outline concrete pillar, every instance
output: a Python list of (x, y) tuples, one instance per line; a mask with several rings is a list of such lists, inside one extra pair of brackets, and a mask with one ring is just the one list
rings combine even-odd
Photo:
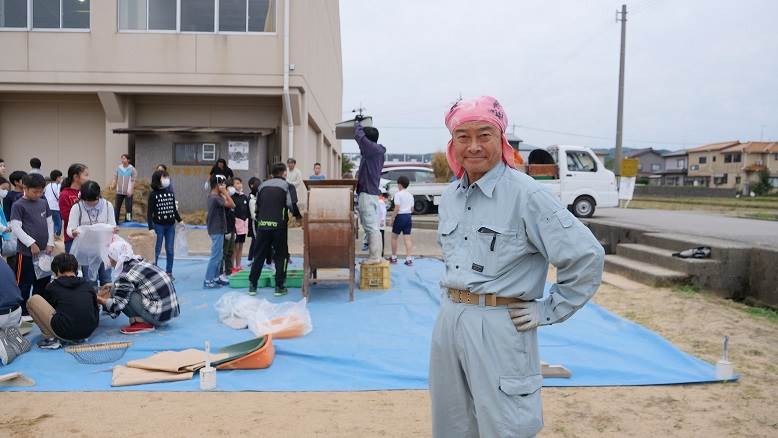
[(113, 133), (113, 129), (124, 128), (131, 128), (134, 124), (134, 106), (131, 98), (110, 92), (99, 92), (98, 96), (105, 112), (105, 163), (103, 181), (106, 185), (113, 180), (113, 170), (119, 163), (121, 154), (125, 153), (129, 153), (129, 134), (117, 134)]

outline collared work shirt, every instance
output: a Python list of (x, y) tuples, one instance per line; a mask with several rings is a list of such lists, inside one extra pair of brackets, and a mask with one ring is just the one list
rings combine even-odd
[[(601, 281), (604, 261), (604, 249), (588, 229), (553, 197), (550, 191), (527, 175), (499, 163), (475, 183), (469, 185), (466, 174), (461, 180), (452, 183), (444, 192), (440, 201), (438, 237), (443, 253), (446, 271), (440, 286), (468, 290), (479, 294), (494, 293), (502, 297), (514, 297), (526, 300), (539, 300), (541, 307), (541, 324), (550, 324), (564, 320), (587, 302), (596, 291)], [(549, 262), (557, 267), (557, 283), (553, 284), (548, 297), (542, 300)]]

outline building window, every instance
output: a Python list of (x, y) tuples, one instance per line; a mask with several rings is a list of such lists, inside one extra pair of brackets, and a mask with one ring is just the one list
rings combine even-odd
[(716, 157), (715, 154), (712, 158), (712, 162), (716, 162)]
[(705, 156), (700, 156), (699, 159), (699, 164), (706, 164), (707, 162), (707, 157)]
[(778, 177), (769, 177), (768, 181), (773, 188), (778, 188)]
[(676, 163), (676, 167), (679, 169), (682, 169), (686, 167), (686, 163), (685, 159), (678, 159)]
[(661, 170), (661, 165), (657, 163), (653, 163), (652, 165), (651, 163), (651, 168), (652, 172), (656, 172)]
[(776, 153), (773, 155), (773, 159), (777, 161), (778, 161), (778, 153)]
[(741, 182), (741, 177), (739, 176), (738, 175), (735, 179), (735, 183), (738, 184), (742, 183)]
[(186, 32), (186, 31), (197, 32), (213, 32), (215, 23), (215, 4), (213, 0), (188, 0), (180, 3), (180, 30)]
[(740, 152), (736, 153), (729, 153), (724, 155), (724, 162), (727, 163), (737, 163), (741, 162), (742, 157)]
[(35, 29), (46, 30), (62, 29), (67, 30), (90, 30), (90, 0), (0, 0), (0, 29), (17, 30), (31, 30)]
[(32, 0), (32, 28), (37, 29), (89, 29), (90, 23), (89, 12), (90, 14), (90, 4), (89, 0)]
[(120, 30), (131, 31), (168, 31), (212, 33), (217, 32), (257, 33), (275, 32), (275, 10), (276, 0), (119, 0), (118, 25)]
[(216, 144), (210, 143), (176, 143), (174, 146), (174, 150), (173, 163), (179, 165), (213, 165), (216, 160), (216, 153), (217, 149)]
[(691, 165), (690, 168), (691, 171), (698, 171), (699, 169), (699, 165), (695, 164), (696, 165)]
[(6, 0), (4, 1), (0, 1), (0, 28), (15, 29), (24, 29), (28, 28), (27, 5), (27, 0)]
[(728, 178), (728, 174), (723, 174), (722, 176), (718, 176), (714, 177), (714, 184), (717, 185), (722, 185), (727, 183)]

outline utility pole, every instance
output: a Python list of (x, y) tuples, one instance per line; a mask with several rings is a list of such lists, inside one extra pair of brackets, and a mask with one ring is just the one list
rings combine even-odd
[(621, 37), (620, 58), (619, 77), (618, 100), (617, 118), (616, 139), (615, 162), (614, 168), (618, 184), (621, 173), (622, 151), (623, 117), (624, 84), (625, 66), (625, 41), (627, 14), (627, 9), (626, 4), (622, 4), (621, 13), (617, 12), (617, 21), (621, 21)]

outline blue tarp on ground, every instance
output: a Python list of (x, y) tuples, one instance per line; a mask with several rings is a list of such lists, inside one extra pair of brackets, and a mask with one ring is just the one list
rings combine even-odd
[[(274, 364), (267, 370), (219, 371), (218, 389), (224, 391), (353, 391), (427, 388), (428, 358), (430, 339), (440, 297), (438, 282), (444, 268), (438, 260), (420, 259), (411, 267), (400, 265), (392, 267), (392, 289), (386, 292), (356, 292), (356, 300), (349, 304), (346, 285), (313, 286), (310, 307), (314, 330), (303, 338), (275, 341), (277, 355)], [(572, 371), (572, 379), (545, 379), (545, 386), (594, 386), (671, 384), (715, 381), (713, 366), (681, 351), (659, 336), (641, 326), (621, 318), (594, 304), (589, 304), (565, 323), (540, 329), (541, 356), (545, 362), (564, 365)], [(201, 288), (206, 260), (176, 260), (175, 272), (182, 315), (169, 326), (148, 334), (124, 337), (118, 329), (128, 321), (122, 316), (115, 320), (105, 316), (90, 342), (133, 340), (133, 345), (119, 362), (146, 357), (161, 350), (201, 348), (207, 339), (215, 348), (252, 338), (249, 330), (233, 330), (219, 323), (213, 305), (220, 296), (233, 289), (205, 290)], [(62, 350), (44, 351), (34, 346), (32, 351), (23, 355), (7, 367), (0, 367), (0, 374), (19, 370), (37, 382), (37, 386), (10, 390), (39, 391), (105, 391), (109, 390), (194, 391), (199, 389), (198, 380), (117, 388), (110, 388), (112, 364), (82, 365)], [(285, 300), (300, 300), (300, 289), (292, 289)], [(262, 289), (259, 296), (275, 301), (269, 289)], [(34, 342), (41, 338), (37, 329), (28, 336)], [(301, 268), (301, 262), (298, 258), (291, 268)]]

